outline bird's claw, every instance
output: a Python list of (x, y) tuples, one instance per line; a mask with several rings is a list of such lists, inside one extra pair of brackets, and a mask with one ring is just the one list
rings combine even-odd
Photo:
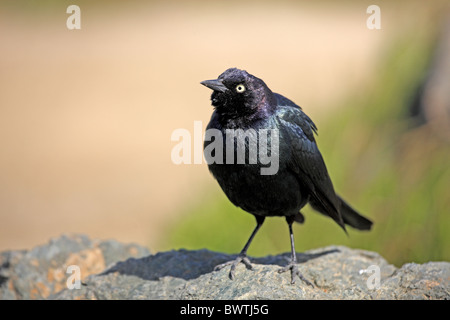
[(243, 263), (246, 267), (248, 269), (253, 271), (253, 267), (250, 261), (246, 255), (240, 255), (234, 260), (232, 260), (215, 266), (214, 271), (217, 271), (222, 269), (230, 265), (231, 265), (230, 271), (229, 274), (230, 279), (233, 280), (234, 278), (235, 270), (236, 266), (240, 263)]
[(298, 269), (297, 263), (291, 261), (288, 265), (278, 270), (279, 273), (283, 273), (290, 270), (291, 272), (291, 284), (295, 284), (295, 281), (297, 275), (305, 284), (306, 284), (314, 288), (314, 285), (303, 276)]

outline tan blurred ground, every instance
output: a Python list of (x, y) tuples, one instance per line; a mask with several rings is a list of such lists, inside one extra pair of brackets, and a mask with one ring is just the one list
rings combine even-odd
[(193, 120), (202, 120), (205, 127), (210, 115), (209, 91), (198, 83), (217, 76), (228, 67), (243, 68), (264, 79), (274, 91), (283, 93), (301, 105), (316, 121), (320, 128), (320, 118), (326, 116), (326, 109), (347, 95), (358, 93), (369, 83), (376, 70), (379, 56), (392, 38), (402, 10), (382, 8), (382, 30), (375, 31), (366, 29), (366, 7), (372, 3), (363, 1), (340, 6), (334, 3), (314, 4), (269, 3), (258, 5), (237, 2), (214, 4), (184, 2), (167, 4), (139, 4), (88, 7), (81, 5), (82, 30), (70, 31), (66, 28), (66, 3), (54, 4), (51, 10), (22, 10), (18, 7), (2, 9), (0, 13), (0, 153), (0, 249), (27, 248), (65, 232), (83, 232), (91, 236), (137, 242), (156, 249), (166, 226), (179, 215), (179, 209), (199, 197), (206, 186), (217, 187), (204, 165), (174, 165), (169, 156), (174, 143), (170, 141), (172, 130), (179, 128), (193, 129)]

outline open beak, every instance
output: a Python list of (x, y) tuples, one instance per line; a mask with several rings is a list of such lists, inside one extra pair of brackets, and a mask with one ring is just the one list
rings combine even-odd
[(218, 79), (214, 79), (216, 80), (206, 80), (201, 82), (201, 84), (215, 91), (224, 92), (228, 90), (228, 89), (222, 82), (222, 80)]

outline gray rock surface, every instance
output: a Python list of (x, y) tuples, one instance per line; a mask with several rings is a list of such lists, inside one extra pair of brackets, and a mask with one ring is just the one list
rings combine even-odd
[(89, 239), (86, 235), (65, 235), (51, 240), (47, 244), (36, 247), (28, 251), (6, 251), (0, 253), (0, 299), (44, 299), (55, 293), (67, 288), (66, 281), (72, 275), (67, 273), (68, 266), (75, 265), (79, 267), (81, 278), (83, 280), (90, 275), (100, 273), (108, 267), (113, 265), (118, 261), (125, 260), (131, 257), (140, 257), (149, 255), (148, 249), (132, 244), (123, 244), (113, 240), (102, 241)]
[[(215, 265), (232, 259), (236, 256), (203, 250), (192, 251), (182, 250), (162, 252), (150, 256), (148, 249), (132, 244), (122, 244), (113, 240), (104, 241), (92, 240), (82, 235), (54, 238), (47, 244), (28, 251), (8, 251), (0, 254), (0, 299), (242, 299), (446, 299), (450, 299), (450, 262), (431, 262), (419, 265), (410, 263), (398, 268), (388, 263), (377, 253), (340, 246), (331, 246), (298, 254), (300, 269), (304, 276), (314, 283), (315, 288), (311, 288), (298, 279), (295, 285), (290, 285), (290, 274), (276, 271), (288, 262), (289, 253), (252, 259), (254, 270), (247, 270), (243, 264), (237, 267), (235, 281), (228, 279), (228, 268), (212, 272)], [(68, 289), (66, 282), (72, 274), (65, 272), (70, 265), (79, 266), (82, 285), (79, 289)], [(379, 270), (379, 282), (375, 281)]]

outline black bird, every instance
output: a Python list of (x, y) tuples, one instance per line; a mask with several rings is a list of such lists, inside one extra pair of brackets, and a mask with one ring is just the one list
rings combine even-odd
[[(232, 203), (255, 216), (257, 225), (244, 247), (236, 259), (217, 266), (216, 270), (231, 265), (229, 277), (233, 279), (236, 265), (243, 262), (249, 270), (253, 268), (246, 254), (248, 247), (267, 216), (284, 216), (288, 224), (291, 244), (291, 262), (278, 272), (291, 271), (291, 283), (295, 283), (296, 275), (308, 285), (313, 285), (298, 271), (292, 227), (293, 222), (304, 223), (304, 217), (300, 210), (308, 203), (318, 212), (330, 217), (346, 232), (345, 224), (360, 230), (370, 230), (372, 222), (358, 213), (336, 194), (323, 159), (313, 135), (318, 132), (315, 124), (295, 103), (281, 95), (272, 92), (262, 80), (240, 69), (231, 68), (223, 72), (217, 79), (200, 82), (213, 91), (211, 98), (212, 104), (215, 109), (206, 130), (214, 129), (223, 136), (217, 141), (211, 138), (205, 138), (204, 146), (205, 158), (217, 157), (215, 162), (208, 161), (209, 170), (218, 182), (224, 192)], [(268, 166), (260, 161), (251, 162), (250, 149), (259, 144), (251, 144), (250, 139), (255, 138), (260, 143), (262, 128), (279, 134), (277, 142), (275, 134), (267, 140), (267, 153), (278, 157), (278, 170), (273, 174), (262, 174), (261, 169)], [(240, 129), (244, 132), (252, 131), (257, 133), (246, 135), (244, 164), (236, 161), (239, 156), (237, 136), (232, 140), (226, 138), (231, 129), (235, 130)], [(216, 148), (212, 151), (210, 144), (222, 140), (223, 149)], [(235, 153), (230, 159), (235, 161), (226, 161), (226, 150), (230, 150)], [(273, 147), (278, 141), (278, 150)]]

